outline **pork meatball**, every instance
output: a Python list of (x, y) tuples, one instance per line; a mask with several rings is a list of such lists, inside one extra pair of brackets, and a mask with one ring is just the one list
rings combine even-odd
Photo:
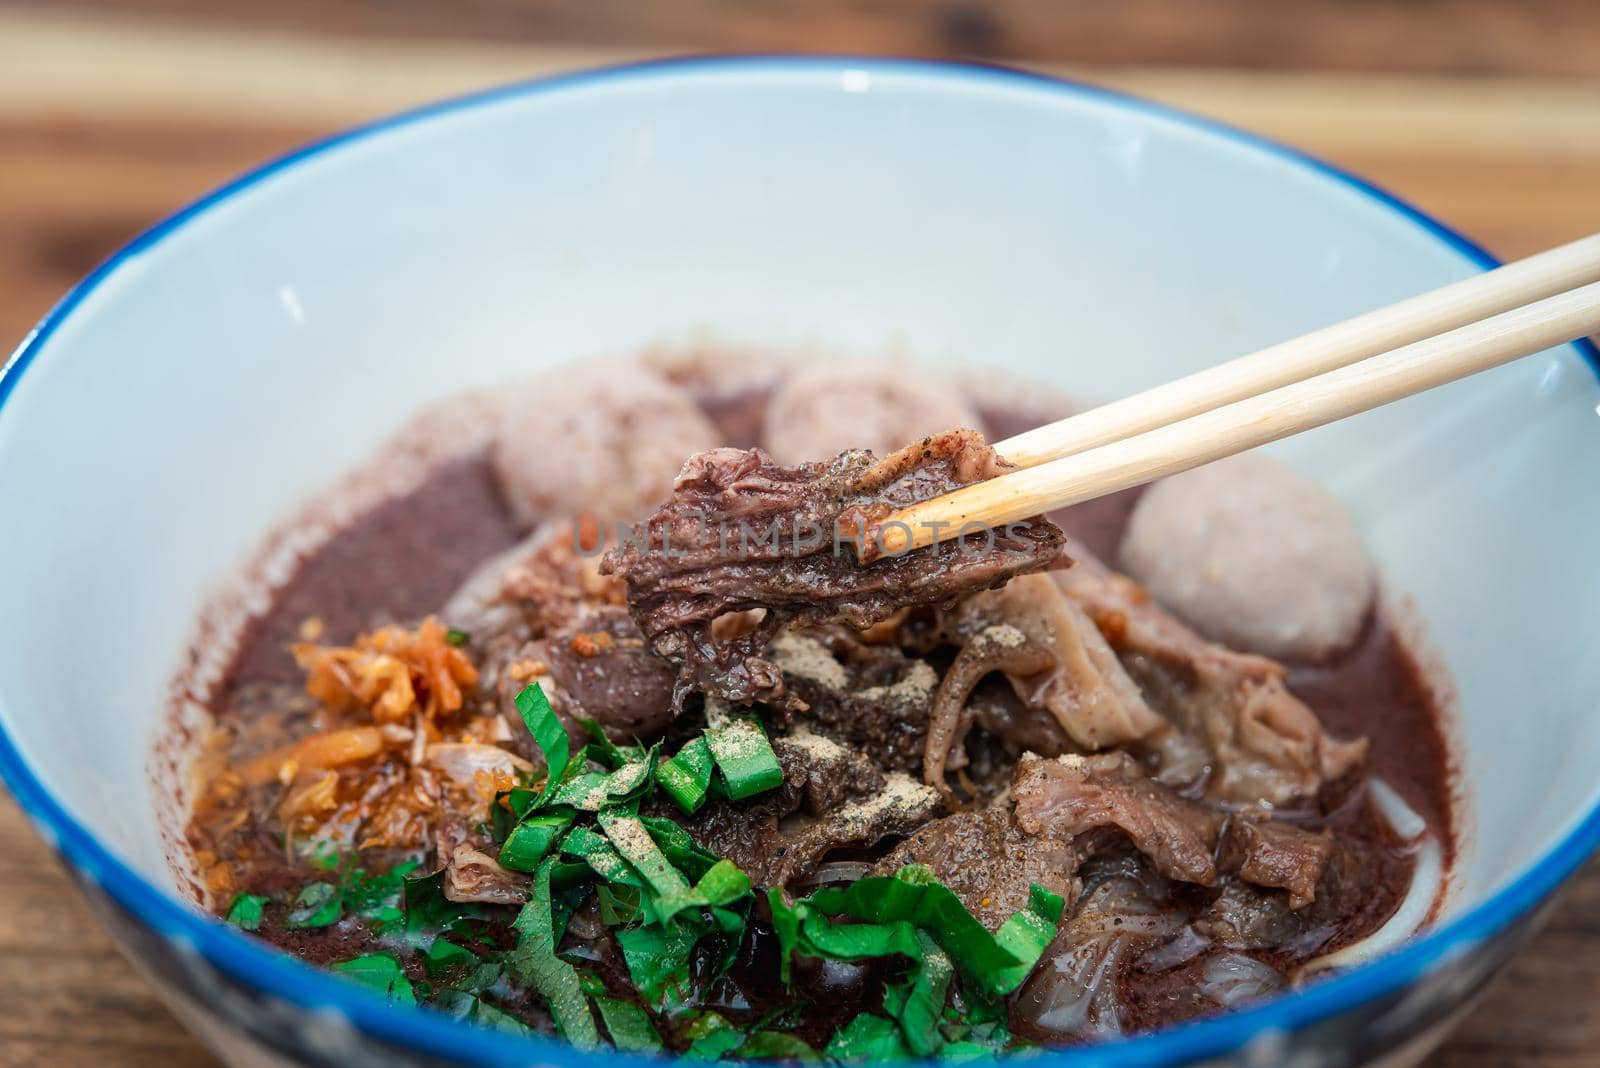
[(828, 459), (847, 449), (862, 448), (884, 455), (927, 435), (954, 428), (981, 428), (980, 417), (948, 380), (924, 372), (893, 366), (829, 365), (798, 371), (776, 390), (768, 404), (763, 433), (764, 446), (781, 465)]
[(1132, 514), (1120, 551), (1123, 569), (1149, 589), (1152, 595), (1212, 640), (1277, 659), (1319, 660), (1348, 647), (1360, 631), (1374, 593), (1373, 567), (1351, 518), (1337, 501), (1308, 478), (1264, 456), (1246, 453), (1159, 481), (1141, 497)]
[(493, 459), (513, 514), (526, 525), (581, 509), (607, 525), (635, 520), (666, 498), (686, 457), (719, 445), (716, 430), (688, 392), (635, 365), (581, 365), (531, 379), (511, 390), (505, 400)]

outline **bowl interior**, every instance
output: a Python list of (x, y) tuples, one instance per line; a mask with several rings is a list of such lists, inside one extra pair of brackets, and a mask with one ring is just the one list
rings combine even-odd
[[(356, 461), (421, 404), (464, 387), (701, 332), (755, 344), (819, 343), (866, 357), (899, 350), (926, 360), (1003, 369), (1090, 398), (1112, 397), (1477, 271), (1470, 254), (1359, 188), (1267, 148), (1091, 92), (1066, 93), (1021, 79), (904, 67), (764, 63), (597, 76), (557, 92), (528, 89), (373, 132), (269, 173), (142, 243), (103, 274), (0, 387), (0, 499), (7, 503), (0, 601), (13, 625), (0, 650), (0, 721), (33, 771), (87, 827), (153, 881), (170, 883), (150, 799), (147, 754), (199, 607), (277, 519)], [(1477, 901), (1541, 855), (1595, 803), (1600, 750), (1600, 630), (1592, 599), (1600, 578), (1596, 375), (1569, 347), (1283, 443), (1275, 451), (1325, 483), (1353, 508), (1393, 592), (1413, 597), (1456, 681), (1478, 832), (1454, 907)]]

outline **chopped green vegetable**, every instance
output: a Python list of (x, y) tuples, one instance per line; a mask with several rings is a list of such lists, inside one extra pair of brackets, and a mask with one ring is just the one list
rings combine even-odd
[(557, 936), (552, 908), (550, 873), (556, 862), (551, 856), (541, 863), (535, 875), (531, 898), (518, 915), (513, 925), (519, 934), (518, 945), (506, 956), (506, 965), (518, 979), (533, 986), (545, 997), (558, 1028), (566, 1039), (581, 1051), (599, 1048), (600, 1037), (575, 969), (556, 955)]
[(783, 782), (783, 771), (760, 723), (753, 715), (730, 715), (722, 723), (707, 728), (704, 734), (713, 758), (725, 781), (728, 796), (736, 801), (776, 787)]
[(612, 741), (598, 722), (589, 717), (577, 720), (591, 740), (591, 746), (596, 752), (595, 760), (613, 770), (644, 759), (645, 749), (640, 746), (619, 746)]
[(813, 1048), (796, 1036), (787, 1032), (768, 1030), (754, 1033), (737, 1049), (743, 1059), (764, 1059), (807, 1062), (814, 1062), (821, 1059)]
[(504, 841), (498, 860), (501, 866), (513, 871), (532, 872), (536, 870), (539, 863), (573, 824), (576, 816), (569, 810), (553, 810), (530, 816), (514, 827)]
[(707, 739), (702, 735), (685, 744), (676, 756), (661, 763), (656, 770), (656, 780), (681, 811), (691, 815), (700, 809), (706, 800), (714, 769), (714, 759)]
[(682, 1055), (682, 1059), (716, 1061), (737, 1048), (745, 1040), (745, 1032), (717, 1012), (707, 1011), (698, 1015), (685, 1030), (684, 1035), (692, 1041)]
[(581, 826), (573, 829), (562, 842), (561, 849), (564, 855), (580, 857), (596, 874), (609, 883), (639, 888), (644, 886), (642, 879), (628, 864), (607, 838), (588, 827)]
[(333, 970), (385, 995), (392, 1000), (407, 1004), (416, 1004), (415, 992), (401, 965), (393, 955), (386, 953), (372, 953), (330, 965)]
[(609, 927), (625, 926), (636, 922), (643, 917), (641, 892), (638, 888), (630, 886), (601, 884), (595, 889), (602, 922)]
[(1034, 884), (1030, 889), (1030, 900), (1027, 908), (1016, 913), (996, 933), (996, 942), (1017, 959), (1018, 963), (995, 972), (993, 989), (998, 993), (1007, 993), (1021, 985), (1055, 936), (1064, 905), (1060, 897), (1040, 886)]
[(406, 931), (415, 937), (426, 932), (449, 932), (459, 930), (467, 921), (482, 917), (482, 907), (472, 904), (452, 902), (443, 896), (444, 872), (440, 870), (425, 876), (403, 879), (402, 897)]
[(341, 881), (340, 891), (346, 911), (366, 921), (380, 934), (397, 930), (405, 924), (405, 913), (401, 907), (406, 879), (420, 865), (415, 859), (400, 864), (381, 874), (370, 875), (360, 868), (349, 870)]
[(700, 933), (685, 925), (674, 925), (669, 927), (647, 926), (620, 930), (615, 933), (635, 989), (646, 1002), (657, 1009), (669, 1004), (678, 1004), (690, 991), (689, 960)]
[(547, 778), (535, 806), (542, 806), (560, 784), (566, 772), (571, 754), (571, 746), (565, 728), (551, 707), (539, 684), (535, 682), (530, 684), (517, 694), (515, 702), (520, 715), (545, 759), (547, 768)]
[(645, 1010), (634, 1002), (608, 996), (597, 996), (594, 1001), (614, 1045), (625, 1052), (660, 1052), (663, 1048), (662, 1041)]
[(429, 977), (437, 977), (453, 970), (477, 965), (480, 958), (470, 950), (440, 937), (433, 940), (424, 956), (424, 965)]
[(478, 997), (475, 1002), (471, 1019), (479, 1023), (500, 1031), (515, 1035), (528, 1036), (533, 1034), (532, 1030), (515, 1017)]
[[(1011, 919), (1003, 930), (1010, 930), (1005, 944), (987, 931), (948, 888), (937, 882), (926, 869), (908, 865), (893, 877), (862, 878), (847, 887), (822, 889), (793, 906), (798, 915), (779, 926), (780, 938), (787, 928), (797, 938), (794, 944), (813, 955), (845, 959), (898, 954), (918, 959), (922, 956), (911, 929), (925, 930), (985, 994), (1005, 995), (1021, 984), (1053, 934), (1064, 907), (1060, 897), (1035, 885), (1027, 911), (1035, 916)], [(830, 926), (825, 917), (846, 916), (861, 923)], [(773, 913), (791, 908), (778, 899)]]
[(601, 828), (619, 853), (639, 874), (654, 892), (665, 897), (689, 893), (690, 887), (684, 876), (668, 860), (657, 845), (646, 826), (635, 816), (610, 809), (600, 810), (597, 818)]
[(907, 1046), (918, 1056), (928, 1056), (938, 1051), (945, 1042), (940, 1030), (940, 1022), (952, 980), (954, 969), (950, 958), (926, 932), (919, 930), (916, 935), (921, 945), (920, 962), (913, 968), (910, 977), (903, 983), (889, 985), (884, 992), (884, 1008), (889, 1015), (898, 1021)]
[(449, 646), (458, 648), (463, 647), (469, 643), (471, 637), (465, 632), (455, 628), (448, 628), (445, 634), (445, 641)]
[(227, 922), (247, 931), (255, 931), (259, 929), (264, 917), (264, 908), (270, 899), (261, 895), (240, 893), (235, 895), (225, 916)]
[(328, 882), (315, 882), (307, 885), (301, 889), (294, 900), (287, 921), (287, 927), (299, 929), (326, 927), (338, 921), (343, 913), (343, 903), (337, 887)]
[(549, 804), (568, 805), (583, 811), (596, 812), (608, 806), (620, 804), (640, 795), (649, 787), (655, 761), (655, 753), (653, 749), (640, 760), (625, 764), (616, 770), (608, 773), (588, 771), (582, 772), (563, 783), (549, 799)]
[(730, 861), (721, 859), (694, 886), (679, 893), (662, 893), (649, 907), (657, 923), (666, 923), (684, 909), (725, 906), (749, 894), (751, 886), (749, 877)]
[(532, 1034), (532, 1030), (515, 1017), (491, 1004), (475, 994), (453, 989), (448, 989), (439, 992), (429, 1003), (433, 1008), (457, 1019), (475, 1022), (508, 1033), (526, 1036)]
[(950, 1043), (942, 1047), (939, 1052), (939, 1060), (946, 1064), (959, 1064), (994, 1059), (996, 1049), (971, 1041), (959, 1041)]
[(698, 880), (721, 859), (698, 845), (685, 829), (671, 819), (649, 816), (640, 816), (640, 822), (644, 824), (667, 859), (689, 879)]
[(341, 865), (341, 858), (336, 847), (332, 842), (324, 840), (318, 840), (311, 843), (311, 848), (305, 853), (305, 857), (312, 866), (324, 871), (334, 871)]
[(827, 1056), (840, 1061), (863, 1061), (880, 1062), (907, 1059), (912, 1055), (904, 1040), (899, 1024), (892, 1020), (869, 1013), (861, 1013), (834, 1034), (825, 1049)]

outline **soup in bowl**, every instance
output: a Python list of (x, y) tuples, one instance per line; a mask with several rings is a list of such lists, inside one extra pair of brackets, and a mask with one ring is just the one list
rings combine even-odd
[(1004, 470), (1007, 434), (1482, 268), (1480, 253), (1378, 193), (1281, 150), (1122, 98), (1015, 74), (892, 62), (730, 61), (640, 68), (511, 90), (362, 131), (268, 168), (162, 226), (75, 291), (8, 367), (0, 416), (0, 486), (33, 520), (12, 533), (4, 602), (30, 619), (29, 642), (0, 654), (0, 769), (184, 1018), (232, 1058), (517, 1062), (670, 1053), (716, 1059), (1090, 1057), (1126, 1064), (1305, 1055), (1339, 1064), (1422, 1049), (1513, 948), (1540, 903), (1594, 845), (1595, 669), (1586, 663), (1584, 458), (1594, 449), (1595, 380), (1582, 350), (1567, 348), (1152, 487), (899, 557), (862, 543), (886, 508)]

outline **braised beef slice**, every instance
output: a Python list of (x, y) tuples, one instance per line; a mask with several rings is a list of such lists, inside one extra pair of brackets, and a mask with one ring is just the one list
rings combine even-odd
[(1277, 821), (1234, 818), (1228, 824), (1219, 847), (1218, 864), (1222, 870), (1236, 873), (1247, 881), (1262, 887), (1280, 888), (1288, 891), (1290, 908), (1302, 908), (1316, 899), (1318, 884), (1328, 866), (1333, 849), (1332, 836), (1325, 832), (1314, 832)]
[(558, 692), (548, 695), (565, 720), (594, 719), (615, 742), (651, 742), (660, 737), (672, 719), (671, 698), (674, 675), (673, 669), (650, 652), (632, 619), (621, 607), (603, 606), (582, 614), (564, 629), (528, 647), (530, 657), (545, 664)]
[(1029, 834), (1020, 829), (1004, 806), (992, 806), (986, 809), (962, 812), (925, 823), (878, 864), (874, 874), (887, 875), (910, 863), (926, 866), (963, 901), (966, 906), (991, 932), (1028, 904), (1031, 885), (1036, 883), (1062, 896), (1070, 910), (1078, 895), (1077, 869), (1082, 856), (1073, 845), (1056, 839)]
[[(947, 431), (880, 460), (867, 451), (847, 451), (831, 462), (782, 467), (761, 450), (715, 449), (688, 459), (669, 500), (605, 557), (604, 570), (627, 580), (629, 607), (652, 648), (679, 668), (675, 705), (697, 688), (736, 703), (798, 704), (787, 692), (780, 669), (764, 656), (768, 642), (783, 627), (842, 621), (860, 630), (886, 618), (903, 606), (951, 602), (960, 595), (1001, 585), (1016, 575), (1050, 566), (1060, 555), (1064, 537), (1054, 525), (1040, 517), (911, 552), (862, 562), (849, 539), (870, 549), (874, 525), (899, 508), (997, 473), (1005, 466), (975, 431)], [(755, 626), (719, 636), (712, 624), (721, 617), (754, 609), (766, 613)]]
[(830, 852), (841, 849), (870, 849), (887, 837), (908, 835), (940, 810), (936, 793), (901, 773), (883, 774), (866, 759), (821, 736), (802, 734), (773, 738), (774, 749), (786, 776), (780, 788), (744, 802), (713, 800), (693, 818), (681, 821), (692, 837), (705, 848), (738, 864), (758, 887), (782, 887), (811, 873)]
[(845, 627), (829, 627), (778, 635), (768, 653), (782, 671), (787, 689), (809, 707), (802, 718), (819, 732), (865, 754), (880, 768), (910, 772), (921, 768), (930, 710), (939, 677), (933, 668), (922, 660), (909, 658), (892, 646), (865, 644)]
[(1213, 855), (1223, 817), (1204, 806), (1186, 800), (1156, 782), (1125, 752), (1116, 751), (1087, 757), (1068, 755), (1050, 761), (1026, 755), (1018, 764), (1013, 785), (1017, 824), (1026, 832), (1070, 840), (1105, 827), (1121, 831), (1163, 876), (1191, 883), (1212, 886), (1218, 877)]
[(886, 780), (881, 770), (864, 756), (820, 735), (805, 732), (773, 738), (772, 743), (785, 777), (782, 789), (797, 791), (798, 807), (810, 815), (819, 816), (833, 811), (846, 803), (868, 797), (882, 790)]

